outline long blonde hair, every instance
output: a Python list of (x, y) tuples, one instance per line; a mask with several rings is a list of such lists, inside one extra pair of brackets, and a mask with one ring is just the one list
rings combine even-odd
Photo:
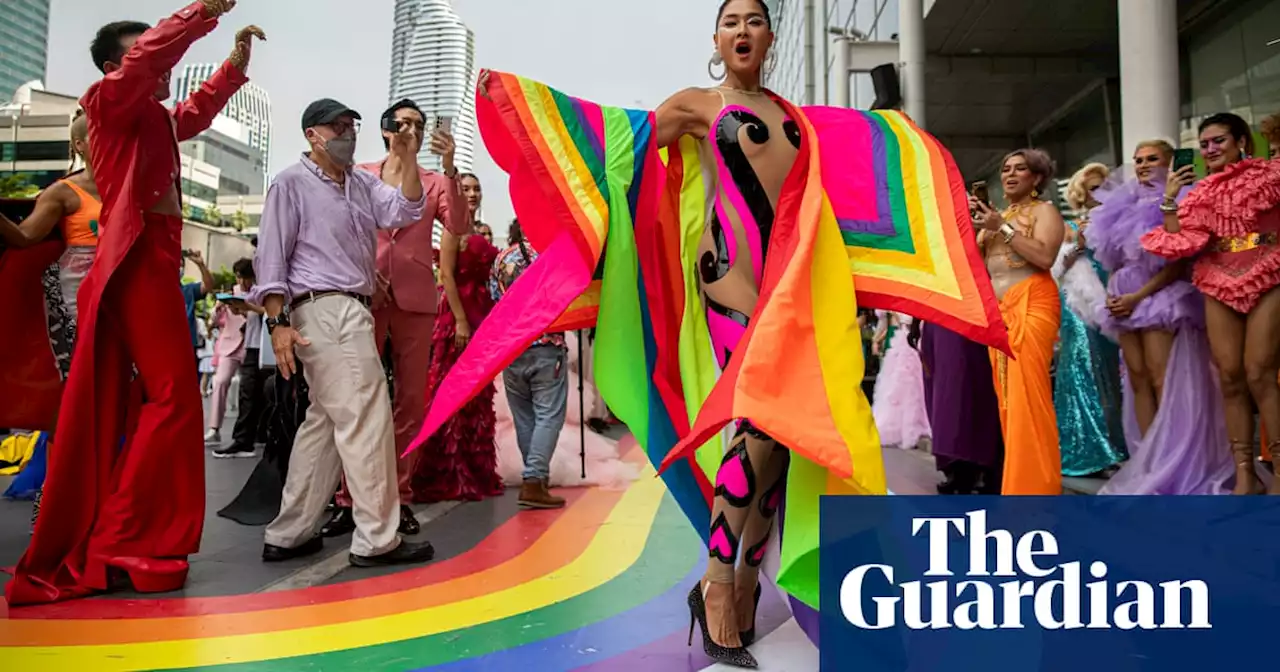
[(1091, 178), (1098, 177), (1100, 182), (1106, 180), (1110, 174), (1110, 169), (1104, 164), (1095, 162), (1085, 166), (1075, 173), (1069, 182), (1066, 191), (1066, 202), (1075, 212), (1082, 212), (1090, 199), (1090, 190), (1087, 185)]

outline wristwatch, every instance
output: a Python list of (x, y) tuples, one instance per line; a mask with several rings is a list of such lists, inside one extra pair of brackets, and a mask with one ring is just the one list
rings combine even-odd
[(272, 333), (277, 326), (290, 326), (288, 315), (283, 312), (276, 317), (268, 317), (264, 320), (270, 334)]

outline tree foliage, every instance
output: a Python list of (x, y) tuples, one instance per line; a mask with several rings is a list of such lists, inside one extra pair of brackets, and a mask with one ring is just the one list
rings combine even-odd
[(14, 174), (12, 175), (0, 176), (0, 198), (20, 199), (33, 198), (39, 194), (40, 189), (31, 183), (31, 179), (29, 175), (23, 174)]

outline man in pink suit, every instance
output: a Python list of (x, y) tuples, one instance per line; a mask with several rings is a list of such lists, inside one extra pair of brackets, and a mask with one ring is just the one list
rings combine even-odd
[[(445, 141), (442, 156), (443, 175), (420, 168), (426, 199), (425, 213), (419, 222), (400, 229), (379, 229), (376, 261), (378, 288), (372, 300), (376, 342), (381, 353), (390, 337), (395, 378), (393, 408), (397, 455), (402, 454), (421, 428), (425, 418), (427, 378), (435, 319), (438, 308), (432, 237), (434, 222), (439, 221), (457, 236), (471, 233), (472, 223), (455, 164), (453, 139), (446, 133), (436, 137)], [(415, 127), (419, 151), (426, 132), (426, 117), (414, 102), (406, 99), (393, 104), (381, 117), (381, 129), (388, 149), (393, 132), (386, 129)], [(401, 504), (400, 534), (418, 534), (420, 527), (408, 505), (412, 496), (409, 482), (418, 453), (400, 459), (397, 466)], [(345, 477), (336, 498), (336, 510), (322, 529), (323, 536), (340, 536), (355, 529)], [(379, 176), (388, 185), (399, 187), (402, 173), (396, 158), (390, 155), (377, 163), (360, 164), (358, 168)]]

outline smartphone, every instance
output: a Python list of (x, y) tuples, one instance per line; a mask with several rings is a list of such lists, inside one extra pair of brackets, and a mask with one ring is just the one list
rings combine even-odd
[(1195, 150), (1190, 148), (1176, 149), (1174, 153), (1174, 158), (1172, 168), (1175, 172), (1186, 166), (1193, 166), (1195, 163)]
[(230, 294), (220, 293), (215, 296), (217, 301), (230, 304), (233, 303), (248, 303), (243, 297)]
[(440, 130), (446, 133), (451, 133), (451, 129), (452, 117), (448, 116), (437, 116), (435, 120), (435, 129)]
[(393, 117), (384, 117), (381, 121), (381, 130), (394, 134), (400, 132), (400, 126), (398, 120)]
[(983, 203), (990, 203), (989, 193), (986, 181), (975, 181), (971, 187), (971, 194), (978, 200)]

